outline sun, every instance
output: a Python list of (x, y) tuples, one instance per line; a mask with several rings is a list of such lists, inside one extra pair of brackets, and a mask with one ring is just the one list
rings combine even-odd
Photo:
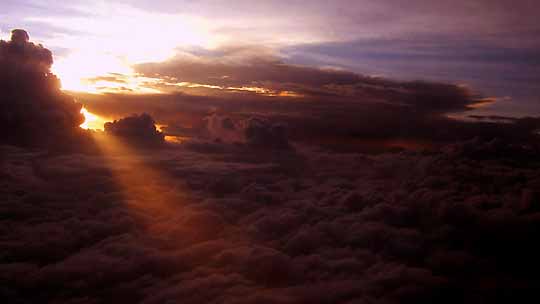
[(83, 106), (80, 112), (84, 115), (85, 120), (80, 126), (81, 128), (86, 129), (102, 130), (104, 129), (104, 125), (107, 120), (102, 117), (99, 116), (90, 112), (84, 107)]
[[(47, 44), (56, 47), (71, 46), (68, 50), (55, 58), (52, 70), (62, 81), (62, 90), (92, 93), (117, 92), (120, 87), (130, 90), (122, 90), (138, 93), (160, 93), (144, 84), (150, 80), (139, 77), (134, 69), (135, 65), (147, 62), (161, 62), (174, 57), (178, 52), (178, 47), (209, 47), (217, 45), (219, 39), (212, 32), (213, 25), (206, 19), (187, 15), (150, 12), (125, 5), (109, 3), (105, 1), (99, 1), (101, 9), (96, 9), (95, 5), (78, 7), (83, 11), (87, 12), (93, 17), (31, 17), (29, 21), (44, 23), (60, 28), (69, 28), (73, 33), (54, 36), (47, 40)], [(106, 81), (106, 76), (122, 75), (118, 81)], [(100, 82), (94, 80), (105, 76)]]

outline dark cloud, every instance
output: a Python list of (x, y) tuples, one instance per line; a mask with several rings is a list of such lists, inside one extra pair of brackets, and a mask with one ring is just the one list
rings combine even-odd
[(286, 126), (287, 141), (320, 145), (331, 149), (355, 151), (378, 151), (385, 150), (394, 145), (410, 148), (431, 147), (435, 144), (478, 137), (488, 139), (500, 137), (517, 142), (535, 137), (534, 132), (540, 128), (539, 118), (524, 118), (501, 121), (480, 119), (457, 120), (447, 117), (445, 112), (458, 108), (463, 109), (469, 102), (467, 90), (456, 90), (452, 85), (417, 83), (409, 83), (400, 91), (373, 89), (380, 95), (379, 100), (357, 98), (305, 98), (301, 100), (288, 97), (272, 97), (249, 94), (240, 94), (233, 96), (196, 96), (185, 94), (166, 94), (150, 96), (129, 96), (116, 94), (98, 95), (78, 95), (79, 99), (85, 100), (87, 108), (94, 113), (116, 117), (122, 117), (134, 111), (150, 113), (163, 127), (165, 135), (193, 138), (218, 138), (225, 142), (246, 142), (245, 133), (245, 122), (254, 117), (268, 121), (271, 125), (276, 124)]
[(511, 95), (512, 100), (508, 102), (499, 102), (491, 106), (493, 112), (505, 113), (516, 117), (538, 113), (537, 98), (540, 92), (536, 84), (539, 80), (538, 71), (540, 59), (538, 55), (540, 47), (534, 37), (537, 36), (537, 30), (527, 30), (510, 34), (499, 32), (485, 36), (441, 33), (409, 35), (394, 38), (382, 37), (361, 38), (357, 40), (314, 44), (294, 45), (281, 50), (287, 57), (289, 61), (307, 65), (329, 65), (341, 67), (360, 72), (402, 79), (429, 79), (443, 82), (466, 83), (476, 91), (489, 96), (495, 96), (502, 99)]
[(0, 41), (0, 80), (1, 120), (0, 124), (2, 142), (33, 145), (46, 145), (65, 144), (82, 132), (78, 127), (84, 120), (84, 116), (80, 113), (81, 105), (74, 102), (73, 98), (61, 92), (59, 79), (49, 71), (53, 61), (51, 52), (42, 46), (29, 42), (29, 35), (24, 30), (13, 30), (11, 41)]
[[(402, 82), (362, 75), (345, 70), (327, 69), (287, 64), (279, 57), (267, 51), (254, 47), (231, 47), (198, 56), (180, 56), (164, 63), (148, 63), (137, 65), (136, 70), (143, 75), (162, 79), (163, 83), (156, 87), (168, 90), (164, 83), (170, 83), (169, 89), (178, 90), (178, 87), (171, 84), (186, 82), (200, 85), (221, 87), (214, 94), (224, 95), (229, 91), (246, 91), (257, 88), (264, 94), (282, 95), (293, 94), (305, 97), (331, 99), (346, 99), (356, 102), (384, 101), (391, 104), (412, 106), (421, 111), (429, 110), (448, 111), (461, 111), (477, 102), (478, 96), (474, 96), (468, 89), (454, 85), (426, 82)], [(210, 88), (203, 87), (207, 92)]]
[[(461, 115), (475, 108), (496, 102), (493, 98), (485, 98), (473, 92), (469, 87), (428, 81), (398, 81), (375, 77), (370, 77), (342, 70), (316, 68), (287, 64), (276, 55), (264, 49), (249, 47), (230, 47), (189, 56), (183, 55), (166, 62), (141, 64), (135, 68), (144, 75), (161, 79), (161, 84), (151, 84), (167, 91), (174, 87), (170, 94), (143, 97), (113, 94), (102, 97), (84, 95), (92, 109), (98, 113), (124, 113), (128, 108), (151, 113), (161, 124), (168, 125), (163, 129), (167, 135), (197, 137), (210, 130), (210, 135), (226, 142), (246, 142), (245, 123), (252, 117), (287, 125), (288, 140), (322, 144), (340, 149), (347, 145), (354, 149), (366, 145), (366, 140), (403, 140), (447, 142), (478, 137), (489, 139), (497, 137), (513, 138), (519, 140), (532, 136), (539, 124), (537, 119), (525, 118), (505, 122), (479, 119), (464, 121), (448, 118), (454, 115)], [(172, 84), (183, 83), (198, 84), (193, 87), (179, 87)], [(219, 113), (219, 116), (208, 116), (209, 112)]]
[(273, 122), (266, 118), (252, 117), (235, 122), (232, 118), (214, 113), (204, 119), (207, 121), (206, 130), (209, 134), (210, 138), (225, 142), (234, 143), (244, 143), (254, 148), (277, 149), (287, 150), (291, 148), (286, 132), (286, 127), (279, 123)]
[(204, 118), (206, 121), (206, 127), (209, 136), (213, 139), (231, 143), (235, 143), (244, 142), (245, 140), (243, 132), (243, 126), (239, 123), (234, 121), (229, 117), (225, 116), (221, 116), (215, 113)]
[(246, 141), (249, 145), (262, 148), (285, 149), (289, 149), (290, 147), (286, 133), (286, 129), (283, 125), (271, 122), (265, 119), (255, 118), (251, 118), (247, 120), (244, 132), (245, 132)]
[[(180, 301), (184, 303), (334, 303), (338, 302), (403, 303), (505, 302), (537, 298), (540, 248), (531, 241), (538, 232), (539, 145), (477, 140), (452, 144), (432, 153), (398, 153), (369, 156), (361, 154), (325, 152), (305, 146), (297, 150), (302, 162), (291, 163), (242, 147), (210, 153), (180, 146), (172, 150), (139, 151), (138, 156), (164, 179), (144, 175), (145, 169), (119, 165), (111, 172), (103, 156), (96, 154), (51, 155), (12, 147), (1, 147), (1, 221), (0, 294), (10, 302), (58, 302), (89, 303), (119, 301), (158, 303)], [(119, 184), (118, 176), (136, 176), (141, 171), (141, 184)], [(301, 169), (292, 174), (287, 169), (294, 165)]]
[(163, 133), (157, 130), (153, 119), (149, 114), (144, 113), (139, 115), (134, 115), (119, 119), (112, 122), (108, 122), (104, 124), (105, 133), (125, 139), (133, 143), (140, 144), (158, 145), (164, 143), (164, 137)]
[(198, 57), (179, 55), (170, 61), (162, 63), (145, 63), (136, 66), (136, 70), (144, 75), (151, 76), (158, 75), (172, 77), (180, 82), (183, 81), (202, 84), (232, 87), (253, 86), (267, 84), (284, 84), (314, 86), (322, 86), (326, 84), (354, 84), (362, 78), (355, 74), (344, 71), (330, 70), (325, 70), (309, 67), (286, 64), (268, 50), (260, 47), (247, 46), (224, 48)]

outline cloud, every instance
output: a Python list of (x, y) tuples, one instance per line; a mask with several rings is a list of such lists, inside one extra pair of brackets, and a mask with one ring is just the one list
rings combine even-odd
[[(84, 99), (89, 111), (111, 117), (122, 117), (134, 112), (149, 112), (160, 125), (167, 125), (163, 129), (165, 135), (178, 136), (198, 139), (210, 137), (214, 139), (219, 138), (224, 142), (245, 142), (244, 125), (249, 119), (255, 117), (286, 126), (286, 136), (289, 142), (314, 144), (333, 149), (350, 151), (385, 150), (396, 140), (398, 145), (412, 147), (428, 147), (435, 144), (477, 137), (490, 139), (499, 137), (519, 141), (534, 137), (534, 132), (540, 128), (539, 118), (523, 118), (510, 121), (472, 120), (465, 121), (449, 118), (446, 114), (455, 110), (462, 111), (472, 102), (466, 89), (456, 89), (452, 86), (440, 84), (411, 83), (398, 90), (380, 88), (371, 90), (380, 96), (377, 98), (344, 97), (306, 98), (299, 100), (288, 97), (272, 97), (249, 94), (240, 94), (232, 96), (195, 96), (187, 94), (168, 94), (141, 96), (130, 96), (117, 94), (95, 95), (83, 94), (77, 95), (79, 99)], [(228, 122), (225, 127), (222, 120), (226, 118)], [(234, 128), (229, 124), (233, 122)]]
[[(539, 247), (530, 242), (538, 229), (538, 144), (477, 140), (452, 144), (432, 153), (394, 153), (371, 156), (355, 153), (337, 153), (306, 148), (296, 151), (303, 162), (290, 163), (250, 149), (225, 149), (215, 154), (181, 147), (170, 150), (138, 151), (147, 166), (167, 177), (162, 181), (143, 180), (144, 193), (159, 193), (159, 197), (135, 195), (140, 189), (118, 184), (102, 155), (96, 154), (41, 155), (38, 162), (34, 151), (2, 145), (2, 203), (0, 278), (2, 295), (9, 301), (103, 302), (120, 301), (159, 303), (181, 299), (183, 303), (219, 302), (226, 303), (329, 303), (344, 302), (421, 303), (468, 301), (506, 302), (512, 298), (536, 297)], [(136, 175), (132, 167), (117, 166), (125, 174)], [(171, 209), (160, 211), (161, 204), (170, 204)], [(296, 171), (286, 170), (294, 165), (302, 168)]]
[(290, 147), (286, 134), (285, 126), (275, 123), (273, 123), (265, 119), (255, 118), (251, 118), (246, 121), (245, 134), (246, 142), (252, 146), (262, 148), (285, 149), (289, 149)]
[(230, 143), (245, 143), (249, 146), (256, 148), (265, 148), (286, 150), (291, 148), (286, 133), (286, 129), (284, 125), (275, 122), (271, 122), (269, 119), (256, 117), (252, 117), (235, 122), (232, 118), (214, 113), (206, 118), (207, 123), (206, 127), (210, 137), (217, 140)]
[(119, 119), (112, 122), (108, 122), (104, 124), (104, 129), (105, 133), (125, 139), (133, 143), (140, 144), (158, 145), (164, 143), (164, 137), (163, 133), (157, 130), (153, 119), (149, 114), (144, 113), (139, 115), (134, 114), (134, 115)]
[(352, 73), (340, 71), (324, 70), (308, 67), (285, 64), (278, 56), (268, 49), (251, 46), (236, 46), (222, 48), (205, 55), (180, 54), (168, 61), (161, 63), (144, 63), (136, 66), (136, 71), (148, 76), (153, 76), (157, 74), (174, 78), (186, 82), (218, 86), (233, 87), (252, 86), (249, 84), (280, 83), (303, 84), (313, 86), (321, 86), (328, 83), (351, 84), (358, 81), (359, 76)]
[[(472, 95), (467, 89), (453, 85), (427, 82), (402, 82), (362, 75), (344, 70), (312, 67), (285, 63), (281, 57), (261, 47), (241, 46), (215, 50), (208, 54), (182, 54), (168, 61), (157, 63), (146, 63), (135, 66), (135, 70), (144, 76), (161, 78), (156, 87), (167, 91), (184, 90), (189, 93), (192, 88), (215, 92), (215, 94), (222, 95), (228, 92), (254, 92), (264, 95), (291, 96), (332, 99), (350, 99), (356, 102), (364, 102), (382, 99), (386, 102), (413, 106), (421, 110), (431, 110), (460, 111), (477, 102), (477, 96)], [(439, 108), (428, 108), (432, 104)]]
[[(0, 236), (0, 293), (7, 302), (97, 303), (106, 302), (157, 303), (484, 303), (526, 302), (539, 297), (540, 247), (534, 242), (540, 222), (540, 146), (532, 131), (539, 129), (539, 118), (522, 118), (503, 122), (450, 120), (446, 114), (465, 111), (482, 99), (463, 87), (439, 83), (395, 81), (359, 75), (351, 72), (291, 65), (264, 51), (250, 48), (223, 50), (221, 56), (205, 56), (137, 67), (166, 82), (179, 81), (230, 88), (226, 94), (196, 96), (185, 93), (139, 96), (112, 94), (97, 96), (84, 95), (92, 112), (123, 117), (105, 125), (106, 136), (115, 136), (140, 145), (163, 144), (164, 134), (156, 129), (154, 118), (167, 125), (165, 133), (192, 136), (192, 142), (163, 149), (137, 149), (126, 155), (90, 153), (44, 153), (40, 150), (0, 145)], [(49, 71), (52, 56), (44, 48), (28, 42), (23, 32), (17, 32), (12, 42), (0, 42), (2, 101), (2, 143), (46, 141), (76, 133), (80, 106), (59, 92), (57, 80)], [(347, 151), (347, 146), (394, 139), (426, 140), (434, 146), (430, 151), (364, 154), (356, 147)], [(223, 142), (203, 140), (209, 133)], [(435, 143), (452, 143), (437, 150)], [(134, 110), (146, 114), (126, 116)], [(222, 144), (239, 140), (243, 145)], [(295, 154), (288, 150), (294, 140)], [(200, 90), (223, 90), (206, 86)], [(297, 92), (296, 96), (279, 92)]]
[(12, 37), (10, 41), (0, 41), (0, 68), (1, 120), (0, 124), (2, 142), (15, 144), (44, 145), (66, 144), (75, 137), (75, 134), (81, 132), (78, 127), (84, 120), (84, 116), (80, 113), (81, 105), (76, 103), (73, 98), (61, 92), (59, 79), (49, 71), (53, 61), (51, 52), (42, 46), (29, 42), (29, 35), (23, 30), (18, 29), (12, 32)]
[(92, 83), (105, 82), (111, 82), (115, 83), (124, 84), (128, 82), (126, 80), (122, 78), (122, 75), (113, 74), (109, 74), (105, 76), (99, 76), (85, 79), (85, 81)]
[(230, 117), (222, 116), (215, 113), (204, 118), (206, 121), (206, 128), (211, 138), (222, 141), (232, 143), (239, 142), (244, 142), (244, 137), (242, 133), (242, 126), (234, 122)]
[[(427, 81), (399, 81), (362, 75), (344, 70), (328, 69), (288, 64), (277, 54), (259, 47), (237, 46), (202, 52), (183, 53), (166, 62), (141, 64), (135, 67), (141, 75), (157, 78), (157, 86), (169, 94), (142, 97), (113, 94), (102, 97), (84, 95), (93, 111), (105, 113), (117, 112), (121, 113), (133, 108), (151, 113), (161, 124), (168, 125), (163, 131), (168, 135), (198, 137), (210, 130), (213, 137), (228, 142), (246, 142), (245, 122), (254, 117), (287, 125), (288, 140), (321, 144), (341, 149), (346, 144), (353, 148), (361, 148), (363, 140), (406, 140), (447, 142), (477, 137), (492, 138), (499, 136), (520, 139), (531, 136), (538, 127), (537, 119), (517, 119), (508, 124), (497, 121), (463, 121), (452, 119), (449, 115), (461, 115), (481, 105), (492, 104), (496, 100), (476, 95), (470, 87)], [(231, 120), (237, 123), (244, 122), (244, 126), (231, 124)], [(219, 113), (219, 116), (208, 116), (208, 113)]]
[(504, 108), (505, 102), (499, 102), (489, 107), (494, 112), (504, 112), (508, 115), (521, 116), (538, 113), (537, 101), (540, 91), (536, 84), (539, 80), (538, 65), (540, 61), (538, 41), (533, 38), (536, 34), (534, 30), (523, 30), (512, 34), (500, 32), (488, 35), (444, 33), (420, 33), (391, 38), (387, 37), (370, 37), (347, 41), (299, 44), (286, 47), (281, 50), (290, 62), (307, 65), (328, 65), (346, 68), (350, 70), (393, 78), (404, 79), (428, 79), (441, 82), (466, 83), (475, 91), (487, 96), (495, 96), (501, 99), (509, 95), (514, 99)]

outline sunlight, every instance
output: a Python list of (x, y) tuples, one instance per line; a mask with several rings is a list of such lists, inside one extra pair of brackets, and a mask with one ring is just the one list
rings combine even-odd
[(78, 52), (67, 57), (59, 59), (52, 67), (52, 71), (61, 78), (61, 85), (63, 90), (83, 92), (98, 94), (99, 93), (111, 93), (118, 92), (136, 94), (159, 94), (161, 91), (147, 86), (157, 82), (157, 79), (138, 76), (133, 70), (128, 62), (111, 55), (102, 55), (94, 53)]
[[(219, 41), (215, 35), (211, 36), (209, 23), (196, 17), (174, 14), (153, 13), (118, 4), (100, 3), (101, 8), (91, 7), (78, 7), (79, 10), (91, 12), (93, 18), (83, 17), (60, 17), (56, 18), (38, 17), (26, 18), (32, 22), (40, 22), (61, 28), (69, 28), (72, 32), (91, 33), (91, 35), (80, 35), (70, 34), (58, 35), (48, 39), (47, 44), (53, 46), (69, 45), (73, 47), (68, 53), (55, 59), (52, 71), (59, 76), (62, 81), (62, 89), (67, 90), (95, 93), (102, 91), (103, 87), (110, 87), (112, 83), (107, 83), (102, 87), (85, 80), (115, 72), (136, 79), (132, 66), (139, 63), (163, 61), (174, 56), (178, 47), (187, 47), (191, 46), (210, 47)], [(144, 91), (134, 79), (128, 88), (134, 91)]]
[(104, 124), (108, 121), (99, 116), (89, 112), (85, 107), (83, 107), (80, 112), (84, 115), (85, 119), (85, 120), (80, 126), (81, 128), (86, 129), (103, 130), (104, 128)]
[(190, 139), (189, 137), (182, 136), (178, 136), (166, 135), (164, 138), (166, 142), (170, 143), (179, 144), (183, 143)]
[(80, 91), (91, 93), (97, 93), (99, 89), (94, 85), (84, 80), (105, 75), (113, 72), (123, 74), (133, 73), (127, 62), (121, 60), (115, 56), (104, 54), (100, 54), (97, 52), (89, 52), (77, 51), (65, 57), (56, 60), (52, 67), (52, 72), (60, 77), (63, 90)]
[[(125, 198), (125, 205), (143, 225), (150, 235), (161, 237), (166, 236), (169, 229), (162, 224), (175, 215), (187, 213), (188, 192), (183, 186), (156, 166), (158, 162), (155, 154), (147, 154), (139, 148), (132, 146), (120, 138), (96, 131), (92, 136), (105, 158), (117, 184)], [(186, 230), (183, 237), (188, 238), (192, 233), (196, 234), (197, 230), (204, 228), (193, 226), (190, 230)]]

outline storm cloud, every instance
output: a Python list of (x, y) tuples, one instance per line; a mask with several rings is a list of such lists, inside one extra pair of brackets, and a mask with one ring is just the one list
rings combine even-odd
[(309, 97), (304, 98), (269, 96), (252, 93), (243, 93), (225, 94), (218, 96), (199, 96), (186, 93), (176, 93), (144, 96), (113, 94), (99, 95), (77, 94), (78, 98), (85, 100), (87, 108), (94, 113), (116, 117), (122, 117), (134, 112), (147, 112), (160, 124), (165, 135), (194, 138), (207, 137), (210, 130), (210, 137), (219, 138), (225, 142), (245, 142), (244, 124), (251, 118), (261, 119), (284, 127), (289, 142), (308, 143), (339, 149), (363, 149), (369, 141), (405, 140), (410, 142), (445, 143), (477, 137), (491, 139), (499, 137), (517, 141), (533, 138), (540, 127), (538, 118), (505, 119), (491, 120), (476, 116), (466, 120), (451, 118), (447, 116), (455, 111), (466, 118), (467, 107), (484, 100), (473, 95), (465, 88), (458, 88), (452, 85), (416, 82), (403, 84), (400, 89), (386, 88), (382, 86), (371, 88), (365, 94), (372, 97), (349, 97), (345, 96)]
[(310, 99), (341, 100), (345, 99), (355, 102), (361, 103), (382, 101), (389, 104), (414, 107), (418, 111), (456, 112), (465, 110), (479, 101), (479, 96), (475, 96), (469, 89), (455, 85), (422, 81), (405, 82), (375, 77), (370, 77), (344, 70), (287, 64), (278, 55), (260, 47), (248, 46), (239, 46), (215, 50), (201, 55), (193, 54), (181, 54), (170, 60), (159, 63), (144, 63), (134, 67), (141, 75), (161, 79), (154, 87), (174, 92), (184, 88), (190, 94), (189, 88), (199, 88), (206, 91), (214, 91), (213, 95), (222, 95), (228, 92), (252, 92), (280, 97), (304, 97)]
[(72, 97), (60, 91), (60, 81), (50, 70), (53, 60), (51, 52), (42, 46), (30, 42), (28, 34), (22, 29), (12, 31), (12, 37), (10, 41), (0, 41), (0, 111), (1, 115), (0, 124), (2, 142), (32, 145), (52, 145), (67, 142), (81, 132), (79, 126), (84, 120), (84, 116), (80, 113), (81, 105), (75, 102)]
[(122, 138), (134, 144), (157, 145), (164, 143), (164, 137), (163, 133), (157, 130), (153, 119), (149, 114), (144, 113), (139, 115), (136, 114), (116, 120), (112, 122), (106, 122), (104, 125), (104, 132), (110, 135)]
[(497, 102), (492, 98), (485, 98), (466, 86), (428, 81), (401, 81), (363, 75), (348, 71), (287, 64), (279, 55), (261, 47), (239, 46), (203, 52), (181, 53), (176, 57), (165, 62), (139, 64), (134, 69), (143, 76), (150, 77), (155, 81), (146, 83), (151, 88), (162, 90), (167, 94), (141, 96), (114, 94), (99, 96), (80, 94), (93, 112), (122, 117), (131, 111), (147, 111), (162, 125), (165, 135), (195, 137), (204, 135), (208, 131), (226, 142), (245, 142), (244, 124), (251, 118), (286, 125), (288, 140), (336, 146), (335, 143), (346, 143), (355, 146), (363, 140), (411, 140), (445, 142), (481, 137), (487, 139), (502, 137), (519, 140), (533, 136), (540, 124), (537, 118), (510, 119), (505, 122), (471, 118), (467, 121), (450, 117), (465, 117), (470, 110)]

